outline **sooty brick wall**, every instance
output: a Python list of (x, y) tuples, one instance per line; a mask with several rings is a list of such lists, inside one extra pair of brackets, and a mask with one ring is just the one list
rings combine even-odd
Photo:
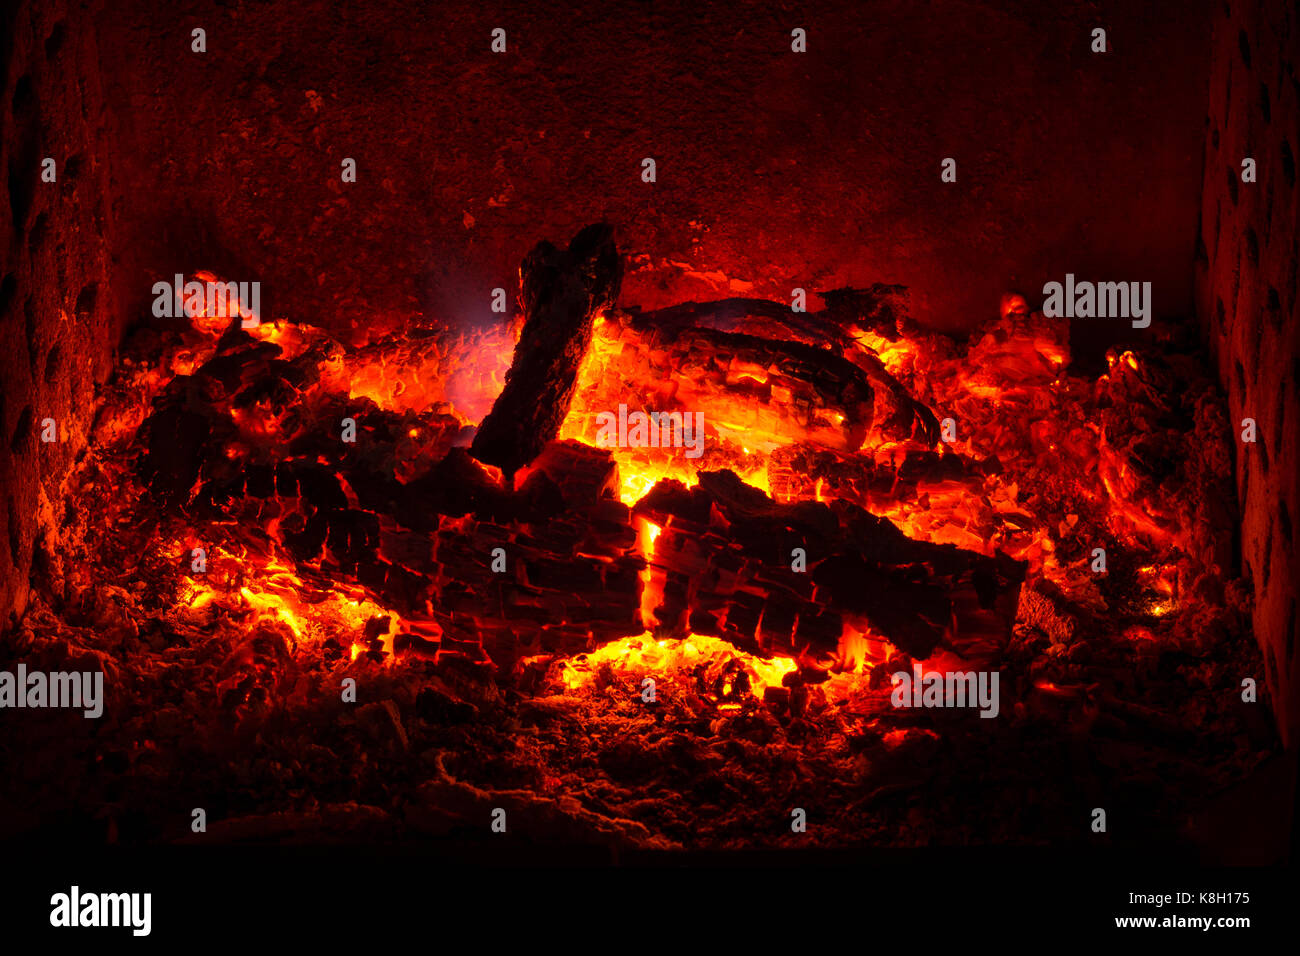
[[(31, 567), (42, 537), (57, 528), (58, 487), (86, 440), (95, 384), (108, 378), (124, 315), (117, 304), (112, 237), (119, 211), (112, 203), (111, 150), (104, 147), (113, 134), (100, 87), (100, 56), (94, 32), (70, 27), (70, 19), (87, 14), (85, 4), (40, 0), (9, 5), (0, 13), (1, 115), (5, 127), (0, 166), (6, 185), (0, 195), (0, 632), (26, 607)], [(41, 442), (42, 421), (55, 420), (58, 442)], [(55, 182), (42, 182), (42, 164), (46, 156), (55, 159)]]
[[(1264, 653), (1268, 687), (1288, 746), (1300, 742), (1300, 674), (1296, 652), (1297, 608), (1295, 522), (1300, 519), (1295, 462), (1300, 425), (1300, 360), (1297, 347), (1297, 209), (1300, 192), (1296, 170), (1300, 133), (1300, 10), (1292, 0), (1237, 0), (1216, 10), (1210, 85), (1203, 201), (1196, 281), (1197, 310), (1214, 351), (1235, 424), (1252, 417), (1259, 427), (1256, 444), (1237, 444), (1236, 478), (1244, 519), (1241, 540), (1242, 571), (1253, 583), (1255, 631)], [(1249, 157), (1256, 161), (1256, 182), (1242, 182), (1242, 162)]]

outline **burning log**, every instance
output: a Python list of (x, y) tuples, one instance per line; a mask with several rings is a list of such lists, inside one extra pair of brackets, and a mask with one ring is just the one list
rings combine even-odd
[[(229, 816), (252, 833), (273, 833), (259, 809), (295, 807), (306, 792), (327, 808), (412, 777), (411, 758), (456, 788), (425, 792), (413, 826), (443, 827), (495, 805), (538, 807), (524, 791), (495, 791), (504, 770), (525, 787), (560, 787), (597, 813), (545, 805), (545, 830), (572, 817), (581, 833), (628, 831), (643, 846), (670, 829), (703, 834), (719, 816), (708, 794), (770, 795), (711, 836), (739, 843), (804, 798), (771, 787), (815, 773), (846, 784), (828, 840), (860, 832), (864, 809), (903, 803), (881, 796), (932, 778), (948, 789), (943, 816), (996, 753), (1024, 758), (1000, 783), (1037, 779), (1046, 758), (1069, 762), (1073, 741), (1111, 737), (1106, 766), (1132, 761), (1136, 781), (1191, 744), (1177, 722), (1207, 729), (1206, 743), (1244, 767), (1260, 758), (1259, 733), (1222, 689), (1262, 666), (1235, 635), (1242, 591), (1211, 566), (1231, 544), (1231, 433), (1212, 384), (1180, 357), (1117, 353), (1097, 384), (1068, 374), (1068, 324), (1002, 319), (967, 350), (947, 340), (888, 334), (899, 321), (890, 290), (828, 294), (825, 313), (793, 314), (781, 304), (741, 299), (591, 320), (617, 283), (617, 256), (601, 227), (564, 253), (542, 245), (523, 269), (531, 327), (494, 414), (497, 439), (488, 452), (512, 477), (466, 451), (475, 424), (499, 395), (511, 344), (503, 337), (467, 364), (464, 337), (415, 328), (351, 349), (308, 327), (166, 329), (167, 349), (110, 386), (94, 444), (65, 504), (62, 554), (39, 544), (45, 594), (19, 631), (24, 659), (108, 670), (129, 709), (106, 725), (104, 769), (113, 788), (139, 778), (176, 780), (171, 805), (195, 788), (189, 755), (265, 754), (235, 776), (283, 782), (283, 792), (260, 788)], [(711, 445), (698, 460), (662, 446), (612, 449), (545, 438), (564, 411), (580, 359), (573, 420), (623, 404), (708, 409)], [(892, 707), (889, 675), (928, 658), (927, 670), (951, 660), (1003, 668), (1015, 722)], [(934, 421), (923, 401), (962, 423), (957, 444), (925, 448)], [(372, 703), (338, 707), (340, 675), (364, 676)], [(1097, 540), (1108, 544), (1114, 574), (1093, 575), (1087, 557)], [(854, 446), (845, 426), (859, 429), (913, 440)], [(375, 822), (349, 804), (334, 823), (361, 833)], [(314, 776), (311, 766), (359, 768), (340, 784)], [(649, 675), (660, 688), (651, 708), (638, 692)], [(289, 817), (292, 827), (329, 828), (310, 815)], [(1143, 702), (1131, 704), (1136, 666)]]
[[(232, 583), (272, 608), (277, 595), (345, 589), (392, 613), (404, 646), (509, 665), (523, 655), (577, 653), (623, 637), (703, 635), (766, 656), (826, 658), (867, 632), (920, 659), (943, 647), (971, 659), (996, 657), (1009, 637), (1025, 566), (1003, 554), (1033, 559), (1065, 530), (1037, 523), (997, 460), (1004, 439), (978, 403), (1039, 388), (1056, 376), (1062, 345), (1052, 333), (981, 339), (1015, 357), (996, 364), (1010, 379), (971, 379), (967, 363), (940, 365), (942, 392), (912, 375), (919, 394), (936, 395), (970, 422), (975, 441), (964, 452), (934, 451), (936, 416), (889, 371), (912, 367), (899, 356), (930, 356), (916, 341), (889, 348), (888, 323), (900, 321), (892, 288), (828, 295), (828, 309), (808, 316), (764, 300), (740, 299), (594, 318), (616, 295), (621, 266), (608, 226), (584, 228), (566, 251), (539, 244), (520, 269), (526, 326), (504, 386), (469, 452), (463, 446), (473, 420), (445, 400), (452, 390), (422, 384), (394, 403), (374, 376), (358, 389), (333, 369), (352, 354), (320, 334), (229, 330), (157, 396), (139, 469), (157, 499), (203, 521), (218, 518), (213, 546), (274, 570), (260, 583), (239, 570)], [(572, 398), (579, 414), (629, 403), (702, 409), (711, 430), (707, 458), (679, 467), (666, 449), (598, 449), (585, 433), (558, 428)], [(366, 360), (393, 380), (416, 379), (431, 355), (441, 370), (443, 348), (418, 335), (399, 352), (410, 366)], [(1140, 390), (1149, 368), (1134, 359), (1115, 369), (1106, 388)], [(1149, 440), (1126, 449), (1130, 476), (1151, 456)], [(1108, 435), (1126, 433), (1111, 400), (1101, 408)], [(750, 462), (749, 443), (763, 467), (746, 471), (749, 488), (733, 472)], [(684, 472), (701, 483), (694, 489), (657, 479)], [(352, 420), (360, 441), (339, 441), (339, 421)], [(789, 566), (795, 547), (807, 552), (807, 574)], [(1011, 437), (1052, 447), (1059, 436)], [(586, 442), (545, 440), (557, 432)]]
[(590, 343), (595, 313), (614, 304), (619, 291), (623, 268), (609, 224), (595, 224), (582, 229), (564, 252), (544, 240), (529, 253), (521, 267), (521, 301), (526, 319), (503, 390), (479, 429), (470, 451), (480, 461), (500, 467), (508, 477), (533, 460), (558, 433), (575, 391), (579, 367)]

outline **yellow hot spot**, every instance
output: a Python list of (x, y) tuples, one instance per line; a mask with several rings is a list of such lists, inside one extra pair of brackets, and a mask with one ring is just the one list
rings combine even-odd
[(256, 609), (270, 613), (286, 624), (293, 632), (296, 638), (300, 639), (304, 637), (303, 629), (293, 612), (283, 605), (283, 599), (276, 595), (255, 593), (247, 587), (241, 587), (240, 593), (249, 604)]
[(659, 675), (689, 677), (699, 665), (737, 660), (749, 675), (753, 692), (761, 695), (762, 689), (769, 686), (781, 686), (784, 676), (797, 670), (797, 664), (793, 659), (777, 657), (767, 660), (739, 650), (729, 642), (718, 638), (693, 634), (684, 639), (656, 639), (648, 632), (642, 635), (610, 643), (593, 652), (565, 661), (561, 666), (561, 678), (570, 690), (577, 690), (590, 684), (601, 667), (607, 665), (616, 672), (630, 678)]

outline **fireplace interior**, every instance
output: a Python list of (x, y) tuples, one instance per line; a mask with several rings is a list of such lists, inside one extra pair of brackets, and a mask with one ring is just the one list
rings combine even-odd
[[(1300, 710), (1294, 649), (1297, 392), (1297, 13), (1289, 3), (1033, 4), (828, 4), (814, 15), (760, 1), (742, 14), (681, 3), (577, 6), (560, 18), (523, 5), (377, 3), (354, 13), (323, 4), (20, 2), (4, 13), (0, 519), (0, 670), (103, 672), (103, 716), (34, 706), (1, 714), (0, 832), (5, 840), (137, 845), (346, 842), (587, 847), (624, 855), (755, 849), (957, 846), (1171, 847), (1220, 862), (1273, 861), (1288, 855)], [(1152, 322), (1048, 315), (1046, 283), (1082, 280), (1149, 283)], [(978, 707), (935, 707), (923, 698), (924, 674), (997, 676)], [(241, 291), (222, 305), (201, 293), (226, 281)]]

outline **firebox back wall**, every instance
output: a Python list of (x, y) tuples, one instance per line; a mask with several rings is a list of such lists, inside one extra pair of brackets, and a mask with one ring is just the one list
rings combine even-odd
[[(880, 281), (905, 283), (921, 320), (951, 329), (966, 329), (991, 315), (1009, 285), (1033, 294), (1068, 271), (1096, 280), (1152, 280), (1158, 314), (1189, 315), (1208, 52), (1208, 3), (1171, 0), (1157, 2), (828, 0), (800, 9), (770, 0), (723, 4), (576, 0), (556, 8), (521, 2), (383, 0), (229, 4), (199, 0), (191, 4), (115, 3), (95, 24), (107, 48), (131, 51), (108, 66), (106, 91), (128, 135), (117, 149), (133, 159), (132, 203), (156, 224), (139, 237), (163, 275), (198, 264), (263, 283), (269, 309), (341, 330), (389, 324), (422, 309), (443, 320), (488, 320), (492, 287), (513, 289), (520, 259), (540, 237), (570, 237), (582, 224), (608, 218), (632, 260), (623, 299), (647, 308), (745, 293), (788, 300), (794, 286), (813, 290)], [(1092, 29), (1106, 28), (1110, 53), (1091, 53)], [(791, 53), (791, 29), (807, 29), (808, 53)], [(207, 53), (190, 53), (190, 30), (206, 30)], [(944, 157), (957, 160), (957, 183), (939, 181)], [(506, 30), (507, 52), (490, 52), (491, 30)], [(357, 161), (357, 182), (341, 182), (342, 159)], [(657, 161), (657, 182), (641, 181), (644, 158)]]

